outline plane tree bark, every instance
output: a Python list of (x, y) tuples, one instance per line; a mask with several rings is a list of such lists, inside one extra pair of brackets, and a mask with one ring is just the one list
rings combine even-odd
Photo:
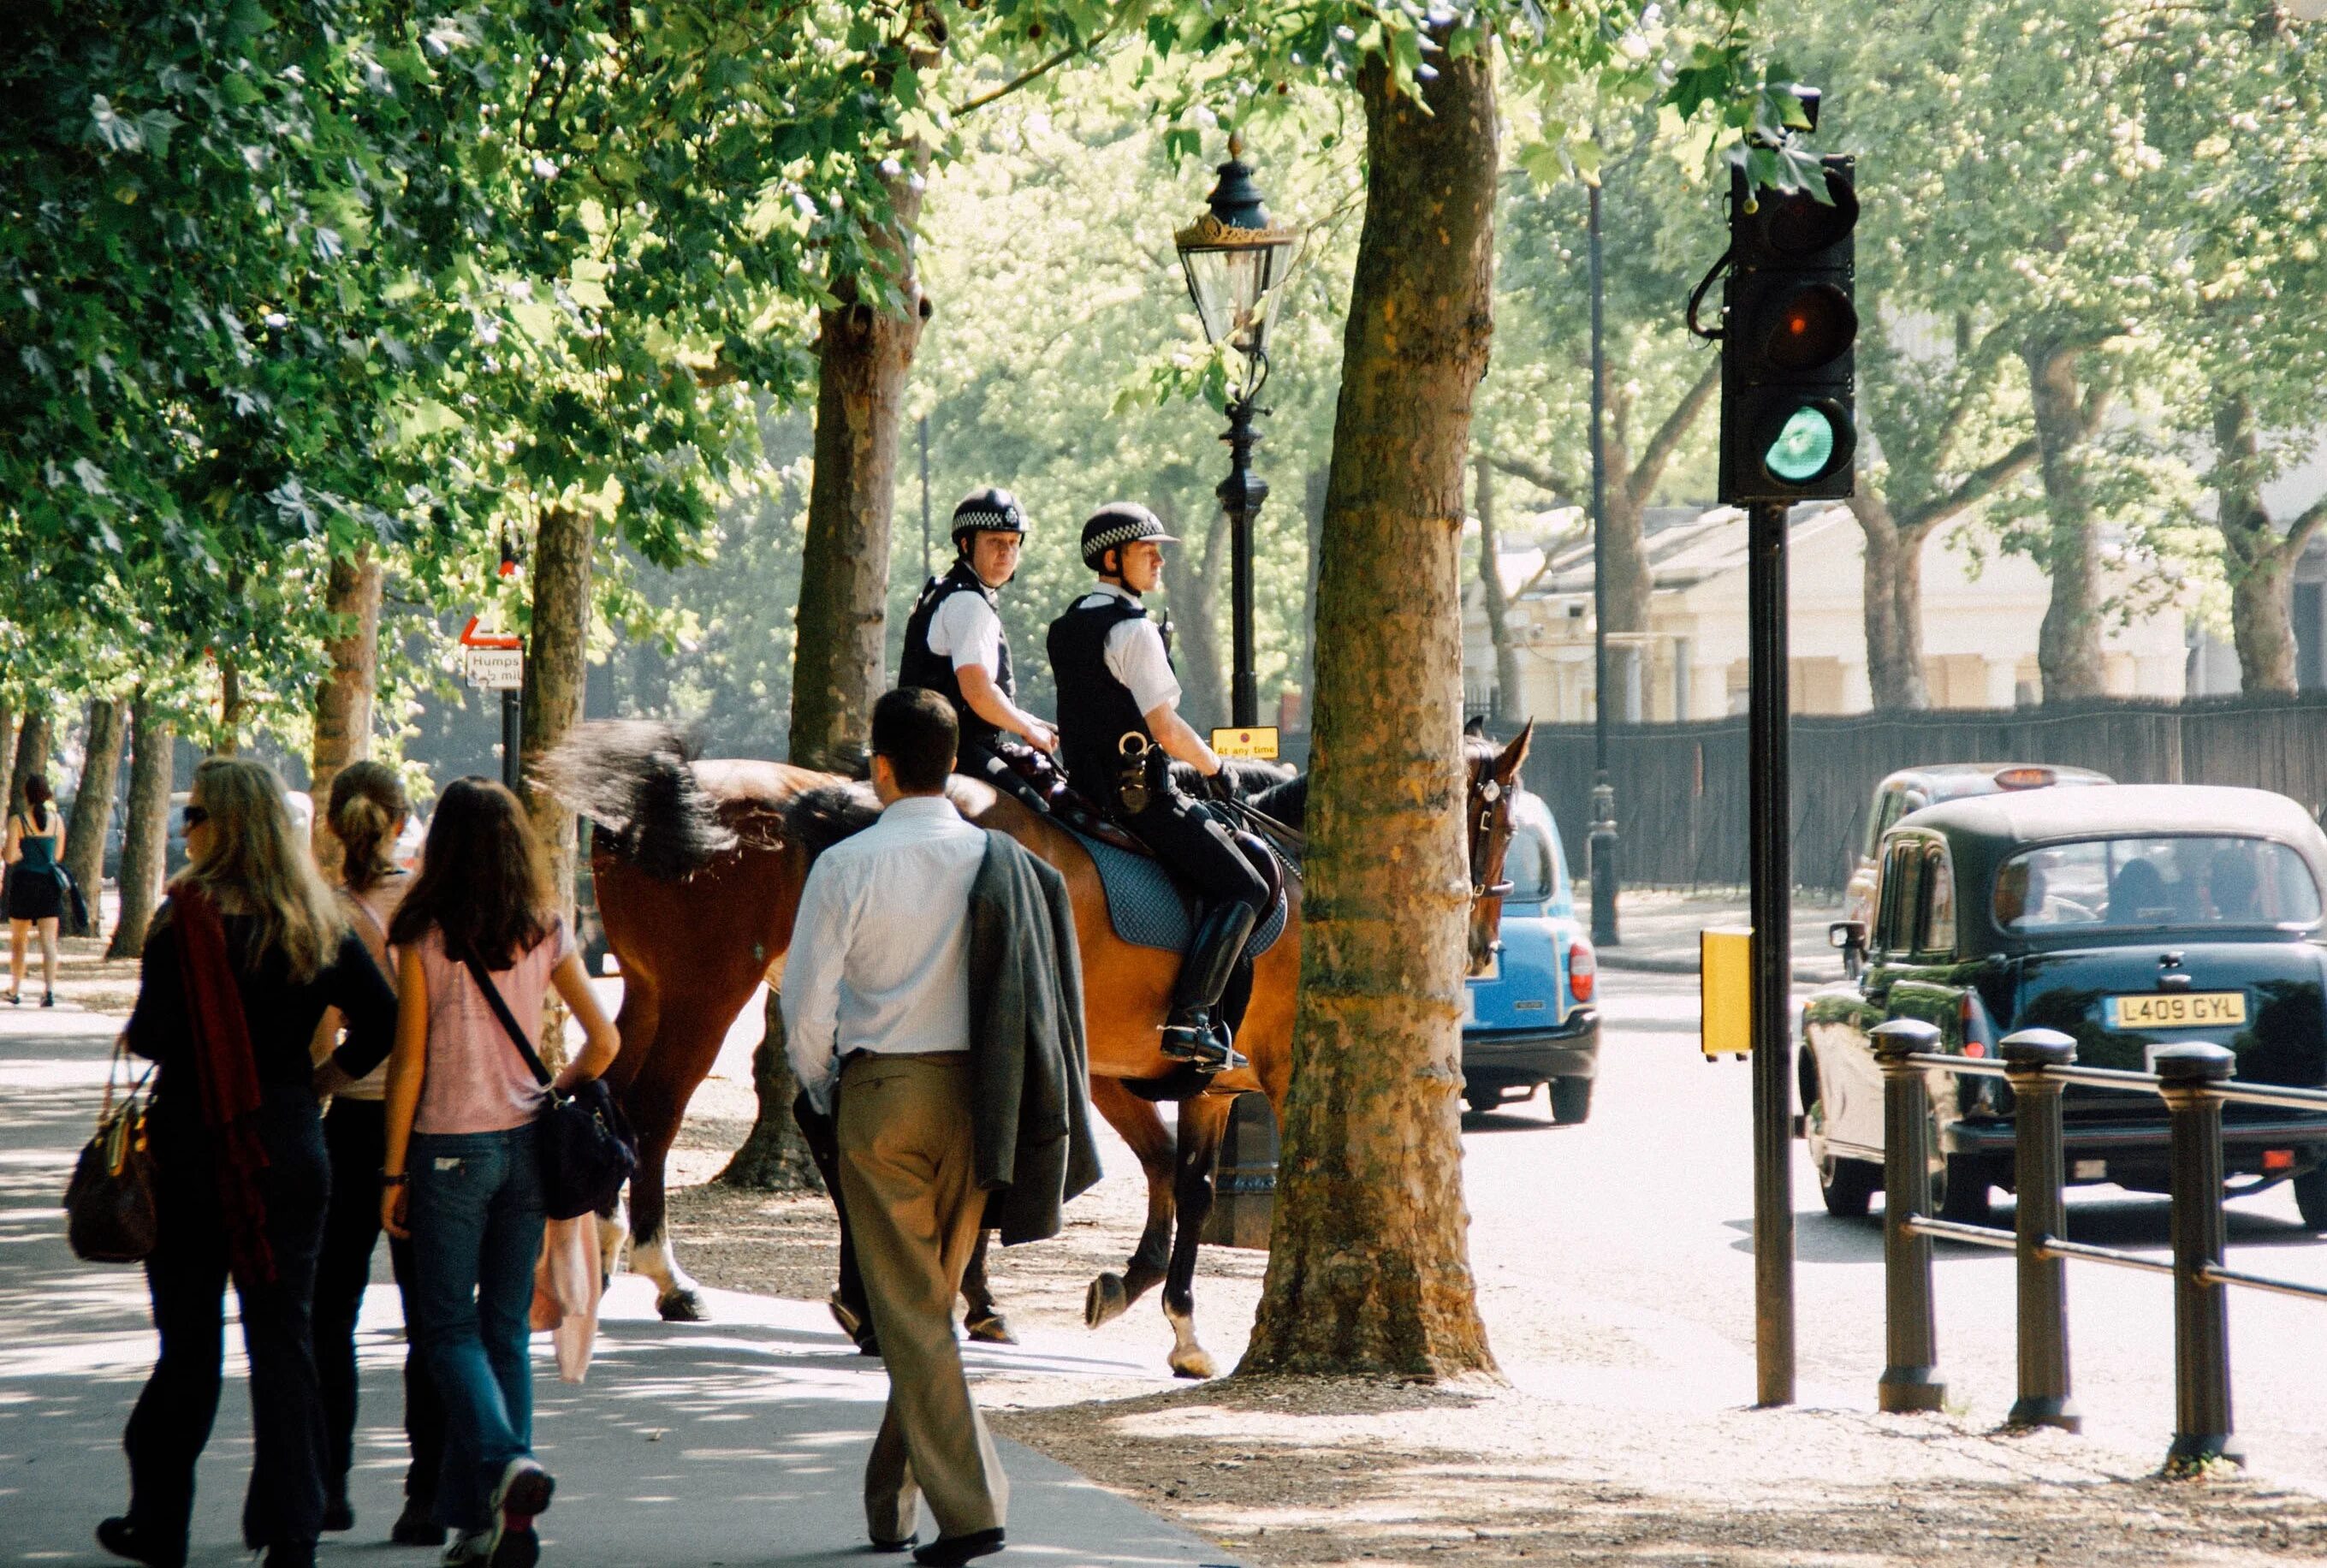
[(2083, 381), (2079, 361), (2092, 343), (2077, 336), (2033, 335), (2020, 350), (2027, 369), (2047, 523), (2039, 558), (2051, 580), (2051, 591), (2039, 634), (2039, 658), (2045, 703), (2102, 695), (2106, 689), (2100, 641), (2102, 572), (2091, 486), (2081, 448), (2098, 427), (2110, 395), (2105, 383)]
[[(595, 521), (588, 509), (553, 504), (543, 509), (537, 529), (521, 707), (521, 756), (540, 758), (555, 748), (583, 718), (587, 677), (587, 644), (592, 609)], [(576, 858), (576, 816), (547, 789), (534, 788), (529, 778), (521, 779), (521, 793), (545, 852), (556, 905), (566, 918), (573, 913)]]
[(118, 918), (107, 952), (107, 957), (133, 957), (140, 956), (148, 925), (157, 906), (165, 867), (169, 806), (174, 778), (175, 725), (152, 694), (140, 690), (131, 703), (131, 771), (122, 863), (118, 878)]
[(12, 814), (24, 810), (24, 789), (32, 776), (46, 772), (50, 763), (52, 738), (51, 718), (42, 705), (34, 705), (25, 714), (18, 733), (11, 774), (8, 809)]
[(1378, 1373), (1433, 1377), (1493, 1369), (1468, 1259), (1457, 1105), (1468, 879), (1460, 826), (1463, 786), (1460, 730), (1462, 525), (1473, 397), (1490, 348), (1498, 117), (1491, 61), (1479, 52), (1444, 58), (1420, 104), (1398, 93), (1378, 54), (1358, 72), (1368, 132), (1368, 201), (1348, 313), (1318, 588), (1317, 701), (1305, 873), (1302, 985), (1268, 1276), (1243, 1373)]
[(1523, 700), (1516, 649), (1509, 629), (1509, 603), (1500, 574), (1500, 545), (1493, 485), (1494, 466), (1483, 453), (1474, 461), (1474, 511), (1480, 524), (1479, 574), (1483, 611), (1492, 649), (1496, 679), (1495, 715), (1500, 719), (1514, 713)]
[(102, 878), (104, 846), (110, 825), (124, 742), (124, 705), (115, 699), (93, 699), (89, 707), (83, 766), (68, 826), (65, 869), (88, 897), (93, 921), (97, 917)]
[(331, 563), (326, 585), (326, 608), (343, 634), (326, 639), (328, 668), (317, 689), (314, 731), (310, 760), (311, 792), (316, 807), (312, 839), (317, 861), (328, 878), (337, 880), (342, 849), (327, 824), (329, 795), (337, 775), (350, 764), (369, 758), (377, 685), (378, 627), (384, 577), (380, 562), (368, 548), (351, 556), (335, 556)]
[(2298, 688), (2295, 636), (2290, 611), (2292, 572), (2327, 518), (2327, 496), (2315, 500), (2282, 531), (2262, 494), (2263, 471), (2254, 406), (2243, 393), (2221, 392), (2214, 400), (2212, 423), (2216, 449), (2213, 480), (2225, 567), (2230, 587), (2233, 636), (2244, 693), (2294, 693)]

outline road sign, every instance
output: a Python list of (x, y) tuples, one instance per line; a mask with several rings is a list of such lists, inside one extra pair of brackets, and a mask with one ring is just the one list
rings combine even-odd
[(472, 686), (482, 690), (515, 691), (521, 688), (523, 682), (523, 654), (520, 649), (470, 647), (466, 651), (467, 678)]
[(472, 614), (458, 639), (462, 647), (472, 649), (519, 649), (522, 648), (522, 638), (501, 632), (498, 629), (481, 627), (481, 617)]
[(1210, 744), (1213, 751), (1222, 757), (1275, 760), (1279, 756), (1279, 733), (1276, 726), (1255, 726), (1241, 728), (1216, 728), (1210, 732)]

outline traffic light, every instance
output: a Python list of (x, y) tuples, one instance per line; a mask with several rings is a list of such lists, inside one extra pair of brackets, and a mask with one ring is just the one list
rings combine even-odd
[(1858, 214), (1851, 157), (1824, 157), (1827, 201), (1806, 191), (1785, 192), (1752, 186), (1743, 170), (1732, 171), (1731, 242), (1723, 330), (1723, 394), (1719, 499), (1728, 504), (1847, 498), (1853, 491), (1856, 435), (1855, 415), (1855, 228)]

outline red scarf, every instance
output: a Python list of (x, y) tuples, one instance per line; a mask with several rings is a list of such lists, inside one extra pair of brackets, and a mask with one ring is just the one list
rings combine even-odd
[(190, 886), (173, 892), (173, 922), (178, 929), (182, 974), (206, 1124), (211, 1135), (213, 1164), (224, 1220), (230, 1265), (238, 1285), (272, 1284), (277, 1276), (266, 1230), (266, 1210), (260, 1174), (269, 1163), (256, 1126), (262, 1097), (248, 1023), (235, 978), (220, 910), (205, 893)]

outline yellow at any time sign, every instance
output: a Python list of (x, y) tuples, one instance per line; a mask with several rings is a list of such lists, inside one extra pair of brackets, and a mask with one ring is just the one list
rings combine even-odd
[(1244, 728), (1214, 728), (1210, 733), (1210, 748), (1220, 756), (1275, 760), (1279, 754), (1279, 732), (1276, 726), (1256, 726)]

